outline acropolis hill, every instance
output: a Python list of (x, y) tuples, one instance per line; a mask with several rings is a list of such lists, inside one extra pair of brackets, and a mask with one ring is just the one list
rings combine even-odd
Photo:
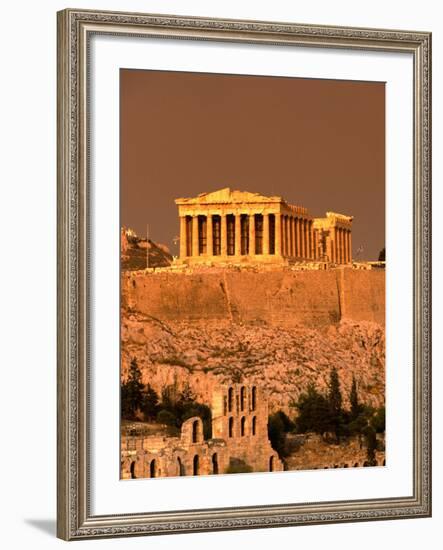
[[(325, 389), (331, 367), (335, 366), (339, 372), (345, 402), (354, 376), (358, 382), (362, 399), (378, 407), (384, 403), (385, 371), (385, 271), (378, 265), (364, 264), (351, 259), (351, 216), (330, 213), (324, 218), (312, 219), (306, 209), (289, 205), (279, 197), (264, 197), (262, 203), (258, 203), (261, 196), (224, 189), (214, 194), (204, 194), (195, 199), (177, 199), (181, 221), (180, 256), (168, 267), (122, 271), (121, 302), (122, 376), (124, 380), (131, 359), (136, 358), (145, 383), (150, 383), (158, 392), (169, 383), (188, 384), (202, 402), (209, 402), (215, 385), (242, 380), (268, 388), (270, 412), (280, 408), (288, 411), (289, 404), (311, 383)], [(213, 203), (221, 204), (224, 198), (226, 208), (217, 210)], [(260, 205), (259, 214), (251, 204)]]

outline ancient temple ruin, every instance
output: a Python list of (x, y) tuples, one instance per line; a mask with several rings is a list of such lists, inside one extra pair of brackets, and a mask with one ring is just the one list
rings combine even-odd
[(200, 417), (191, 417), (182, 424), (180, 436), (176, 437), (164, 436), (151, 436), (141, 437), (129, 436), (122, 438), (121, 461), (121, 475), (122, 479), (199, 475), (225, 474), (229, 466), (240, 463), (251, 467), (253, 472), (276, 471), (283, 471), (283, 464), (268, 438), (268, 404), (265, 392), (256, 385), (231, 384), (224, 386), (219, 386), (213, 391), (211, 408), (212, 412), (212, 438), (205, 440), (203, 433), (203, 424)]
[(325, 218), (313, 218), (305, 207), (288, 204), (282, 197), (274, 196), (268, 197), (255, 193), (224, 188), (210, 193), (204, 193), (192, 198), (179, 198), (175, 200), (179, 210), (180, 226), (180, 261), (189, 265), (208, 262), (223, 263), (235, 262), (264, 263), (322, 262), (340, 265), (352, 263), (351, 229), (353, 217), (328, 211)]

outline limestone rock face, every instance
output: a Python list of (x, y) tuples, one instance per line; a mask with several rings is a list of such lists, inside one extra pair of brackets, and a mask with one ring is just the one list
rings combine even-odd
[(344, 403), (347, 407), (353, 376), (357, 379), (360, 400), (375, 406), (384, 405), (385, 385), (385, 334), (384, 327), (373, 322), (345, 320), (315, 329), (302, 326), (284, 327), (255, 322), (247, 323), (227, 322), (207, 325), (185, 322), (167, 323), (135, 311), (124, 310), (122, 317), (122, 379), (126, 378), (130, 361), (135, 357), (142, 373), (144, 383), (149, 383), (160, 393), (164, 386), (175, 383), (180, 387), (189, 384), (198, 398), (204, 402), (210, 402), (213, 388), (220, 384), (243, 380), (260, 385), (268, 390), (270, 413), (281, 408), (292, 415), (294, 411), (289, 406), (313, 382), (319, 390), (326, 390), (331, 368), (336, 367), (339, 374)]

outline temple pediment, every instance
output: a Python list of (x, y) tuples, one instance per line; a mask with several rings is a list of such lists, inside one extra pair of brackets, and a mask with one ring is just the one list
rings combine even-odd
[(180, 198), (175, 200), (176, 204), (224, 204), (247, 203), (268, 203), (281, 202), (283, 198), (276, 196), (268, 197), (260, 194), (246, 191), (232, 190), (229, 186), (212, 192), (204, 193), (200, 194), (196, 197), (190, 198)]

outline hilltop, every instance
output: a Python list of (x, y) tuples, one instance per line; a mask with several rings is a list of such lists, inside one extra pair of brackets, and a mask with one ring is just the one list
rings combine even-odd
[(173, 259), (167, 246), (137, 236), (133, 230), (129, 229), (123, 228), (121, 232), (121, 269), (124, 271), (134, 271), (144, 269), (148, 266), (152, 268), (157, 267), (166, 267), (171, 265)]

